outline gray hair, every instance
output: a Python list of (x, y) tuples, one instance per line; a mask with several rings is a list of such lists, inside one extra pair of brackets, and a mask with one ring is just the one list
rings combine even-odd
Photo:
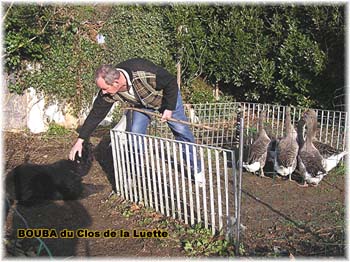
[(98, 78), (101, 77), (105, 80), (106, 84), (111, 85), (113, 84), (115, 80), (119, 79), (120, 75), (119, 71), (114, 67), (111, 65), (101, 65), (100, 67), (96, 69), (95, 74), (95, 80), (96, 82)]

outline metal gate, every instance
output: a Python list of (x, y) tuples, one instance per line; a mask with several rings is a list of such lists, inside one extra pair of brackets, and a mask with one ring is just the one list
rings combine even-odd
[[(228, 238), (233, 238), (234, 226), (238, 227), (239, 215), (239, 197), (240, 185), (235, 163), (235, 151), (209, 146), (189, 143), (163, 138), (115, 130), (111, 130), (111, 137), (113, 153), (117, 193), (125, 199), (138, 203), (143, 203), (146, 207), (150, 207), (163, 214), (183, 221), (187, 224), (201, 223), (207, 228), (211, 228), (213, 234), (219, 231), (225, 232)], [(201, 188), (195, 180), (192, 173), (200, 167), (205, 176), (205, 183)], [(193, 153), (194, 167), (191, 171), (189, 156), (191, 150)]]

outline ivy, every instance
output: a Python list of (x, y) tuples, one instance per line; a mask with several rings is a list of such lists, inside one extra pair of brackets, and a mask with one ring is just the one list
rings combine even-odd
[[(45, 24), (45, 43), (40, 42), (41, 50), (32, 45), (27, 45), (24, 52), (21, 51), (22, 45), (17, 44), (17, 51), (22, 63), (18, 67), (13, 63), (7, 62), (9, 73), (16, 68), (17, 78), (15, 82), (9, 86), (10, 91), (21, 93), (28, 87), (32, 87), (50, 97), (71, 103), (76, 113), (80, 110), (89, 106), (93, 96), (97, 90), (92, 81), (95, 68), (103, 61), (103, 50), (96, 42), (88, 24), (78, 20), (80, 18), (75, 16), (76, 12), (81, 12), (91, 13), (90, 8), (85, 9), (82, 7), (71, 8), (68, 6), (37, 6), (33, 5), (29, 10), (36, 14), (45, 14), (48, 19), (41, 22)], [(7, 28), (12, 28), (11, 33), (17, 35), (26, 35), (32, 32), (34, 29), (26, 27), (20, 22), (24, 17), (24, 6), (14, 5), (9, 13), (8, 17), (17, 17), (17, 19), (8, 19)], [(6, 37), (7, 46), (16, 45), (11, 38)], [(18, 23), (23, 26), (22, 31), (16, 31)], [(8, 51), (8, 57), (12, 57), (12, 53)], [(28, 53), (32, 54), (31, 57), (25, 56)], [(38, 27), (42, 32), (44, 31), (42, 27)], [(34, 42), (38, 40), (39, 36)]]
[(166, 67), (170, 72), (175, 73), (175, 66), (168, 48), (171, 43), (170, 41), (172, 37), (168, 32), (164, 30), (164, 10), (168, 7), (149, 5), (116, 5), (111, 7), (110, 16), (101, 31), (106, 39), (106, 50), (108, 62), (112, 64), (116, 64), (130, 58), (139, 57), (149, 59), (156, 63)]
[[(9, 87), (12, 92), (20, 93), (30, 86), (49, 95), (70, 102), (77, 112), (83, 107), (89, 106), (96, 89), (93, 80), (94, 70), (102, 63), (116, 64), (132, 57), (141, 57), (149, 59), (162, 66), (172, 73), (176, 75), (176, 64), (181, 61), (182, 71), (182, 87), (187, 94), (195, 94), (192, 100), (198, 102), (206, 102), (212, 99), (209, 88), (198, 88), (198, 79), (202, 79), (211, 87), (218, 85), (228, 96), (234, 96), (237, 101), (286, 104), (305, 106), (332, 107), (331, 93), (344, 86), (344, 5), (313, 5), (306, 6), (284, 5), (278, 6), (203, 4), (184, 5), (180, 4), (163, 5), (149, 4), (117, 5), (5, 5), (5, 64), (7, 73), (14, 78)], [(96, 35), (99, 33), (104, 35), (106, 43), (102, 45), (96, 44)]]

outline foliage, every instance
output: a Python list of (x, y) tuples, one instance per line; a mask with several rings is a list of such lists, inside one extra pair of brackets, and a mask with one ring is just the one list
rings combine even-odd
[[(21, 93), (27, 88), (31, 86), (37, 90), (56, 98), (70, 102), (77, 111), (90, 105), (93, 96), (96, 91), (92, 81), (94, 70), (103, 59), (102, 54), (102, 48), (95, 43), (94, 32), (91, 28), (91, 24), (82, 22), (80, 17), (75, 14), (79, 13), (85, 20), (91, 13), (90, 8), (77, 6), (73, 7), (67, 6), (48, 6), (30, 5), (29, 11), (33, 13), (32, 15), (39, 24), (46, 24), (39, 29), (44, 33), (34, 41), (42, 41), (37, 44), (28, 45), (24, 48), (22, 43), (14, 43), (13, 39), (11, 35), (21, 36), (36, 32), (32, 28), (24, 26), (27, 16), (23, 15), (25, 6), (18, 5), (14, 5), (8, 13), (6, 23), (6, 27), (9, 32), (6, 36), (5, 40), (6, 46), (14, 46), (13, 51), (9, 50), (7, 56), (12, 57), (13, 53), (25, 61), (20, 65), (14, 64), (12, 59), (8, 59), (6, 64), (9, 71), (16, 68), (17, 78), (14, 84), (9, 86), (10, 91)], [(16, 31), (17, 25), (22, 25), (22, 30)], [(36, 48), (37, 45), (42, 48)], [(28, 52), (31, 56), (26, 55)], [(41, 16), (38, 14), (46, 14)]]
[(182, 89), (182, 93), (187, 103), (195, 104), (202, 103), (210, 103), (215, 102), (215, 98), (213, 94), (213, 88), (206, 84), (202, 79), (198, 78), (197, 77), (192, 83), (190, 88), (186, 88)]
[(345, 76), (344, 72), (345, 64), (345, 52), (344, 48), (345, 42), (344, 6), (339, 5), (325, 6), (319, 7), (310, 5), (303, 10), (300, 10), (309, 21), (306, 33), (312, 35), (326, 56), (325, 67), (312, 84), (310, 88), (310, 96), (318, 102), (318, 106), (326, 109), (334, 107), (334, 96), (337, 89), (344, 94), (342, 104), (345, 105)]
[(196, 224), (193, 228), (187, 229), (186, 233), (191, 236), (183, 240), (184, 249), (187, 255), (194, 256), (202, 255), (203, 256), (210, 256), (214, 255), (223, 256), (234, 256), (234, 248), (233, 244), (229, 242), (222, 236), (212, 236), (210, 230), (205, 228), (200, 224)]
[(71, 131), (68, 129), (64, 128), (64, 127), (53, 122), (49, 124), (49, 127), (45, 134), (45, 137), (58, 136), (64, 136), (70, 134)]
[(47, 26), (50, 15), (49, 10), (45, 7), (39, 7), (35, 5), (17, 5), (15, 6), (5, 6), (6, 19), (5, 28), (6, 33), (5, 36), (5, 63), (7, 70), (13, 70), (20, 67), (23, 60), (37, 61), (43, 58), (47, 45), (42, 44), (47, 40), (48, 36)]
[[(206, 229), (202, 224), (197, 224), (192, 227), (171, 219), (164, 217), (160, 214), (154, 212), (154, 210), (146, 208), (141, 205), (137, 205), (125, 202), (119, 204), (114, 208), (126, 218), (134, 219), (138, 219), (140, 226), (147, 228), (153, 228), (162, 229), (172, 234), (168, 238), (175, 241), (182, 247), (186, 255), (191, 256), (234, 256), (234, 246), (232, 242), (226, 240), (224, 236), (220, 234), (215, 236), (213, 236), (210, 229)], [(240, 252), (244, 252), (244, 247), (241, 242), (240, 248)], [(109, 201), (108, 205), (113, 205), (113, 201)], [(164, 246), (168, 242), (164, 241)]]
[(64, 36), (66, 41), (63, 46), (59, 39), (52, 39), (52, 48), (49, 53), (49, 56), (43, 60), (39, 69), (26, 74), (26, 78), (28, 85), (33, 87), (40, 91), (58, 98), (68, 100), (79, 109), (90, 104), (94, 94), (98, 91), (92, 81), (94, 73), (94, 69), (98, 66), (99, 62), (98, 57), (100, 52), (99, 47), (88, 39), (83, 37), (77, 36), (72, 32), (66, 32)]
[(173, 61), (167, 48), (170, 44), (171, 35), (164, 30), (164, 20), (163, 9), (167, 7), (150, 5), (137, 5), (116, 5), (110, 8), (110, 16), (107, 20), (101, 32), (106, 37), (106, 53), (107, 61), (112, 64), (116, 64), (130, 58), (139, 57), (145, 58), (165, 67), (174, 74), (175, 66)]
[[(327, 51), (317, 35), (327, 28), (329, 34), (342, 36), (344, 34), (335, 31), (344, 31), (342, 7), (334, 6), (320, 6), (316, 7), (298, 6), (249, 6), (215, 5), (208, 6), (202, 5), (188, 6), (174, 5), (168, 15), (173, 28), (179, 27), (187, 29), (176, 38), (176, 45), (181, 45), (181, 60), (185, 67), (187, 80), (200, 75), (204, 76), (213, 87), (217, 82), (231, 94), (237, 96), (235, 100), (244, 101), (264, 102), (305, 106), (321, 106), (316, 103), (319, 99), (316, 93), (319, 76), (324, 72), (327, 62)], [(344, 39), (337, 37), (337, 43), (344, 43)], [(333, 20), (331, 30), (326, 24)], [(327, 14), (328, 19), (320, 19), (323, 14)], [(337, 50), (343, 53), (344, 49), (338, 46)], [(317, 28), (310, 21), (318, 24)], [(337, 85), (344, 82), (342, 78)]]
[(112, 121), (111, 125), (113, 125), (113, 127), (119, 122), (124, 113), (124, 109), (123, 111), (122, 108), (120, 104), (115, 103), (116, 106), (115, 107), (112, 113)]
[(341, 162), (332, 172), (333, 174), (334, 172), (334, 176), (343, 176), (347, 174), (347, 166), (345, 165), (346, 164)]
[[(183, 90), (194, 95), (191, 99), (195, 102), (210, 102), (212, 97), (207, 89), (198, 88), (197, 78), (201, 77), (210, 87), (219, 84), (220, 89), (228, 95), (234, 96), (236, 101), (245, 101), (331, 108), (332, 104), (332, 93), (344, 87), (344, 5), (281, 5), (277, 6), (251, 5), (196, 4), (190, 5), (177, 4), (165, 5), (146, 4), (120, 5), (23, 5), (15, 4), (5, 6), (5, 63), (7, 73), (15, 76), (16, 80), (10, 87), (11, 91), (19, 93), (31, 86), (52, 96), (72, 102), (76, 109), (89, 105), (95, 92), (93, 81), (93, 71), (99, 64), (106, 63), (116, 64), (131, 57), (145, 57), (163, 66), (172, 73), (176, 73), (176, 63), (181, 61)], [(96, 43), (96, 33), (101, 33), (105, 36), (106, 44), (101, 46)]]

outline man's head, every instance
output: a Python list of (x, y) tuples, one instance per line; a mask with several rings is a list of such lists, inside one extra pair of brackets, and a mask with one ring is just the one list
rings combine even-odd
[(95, 75), (95, 80), (96, 84), (101, 90), (103, 94), (113, 94), (119, 91), (126, 91), (127, 89), (126, 80), (124, 76), (117, 70), (111, 65), (102, 65), (96, 70)]

